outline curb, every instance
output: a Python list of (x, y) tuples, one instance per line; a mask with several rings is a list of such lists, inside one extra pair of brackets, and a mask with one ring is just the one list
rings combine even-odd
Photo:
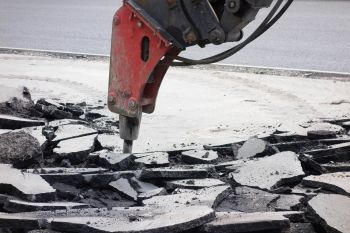
[[(214, 64), (183, 67), (189, 69), (206, 69), (230, 72), (234, 72), (254, 74), (283, 76), (296, 77), (312, 78), (316, 79), (325, 78), (329, 78), (336, 79), (340, 81), (350, 81), (350, 73), (336, 72), (313, 70), (292, 69), (286, 68), (272, 67), (250, 66), (229, 64), (217, 63), (219, 64)], [(0, 47), (0, 53), (5, 54), (14, 54), (34, 56), (43, 56), (64, 59), (76, 59), (91, 60), (93, 61), (98, 60), (109, 60), (109, 56), (100, 54), (90, 54), (82, 53), (66, 52), (46, 50), (35, 50), (18, 48), (14, 48)], [(177, 67), (181, 69), (182, 67)]]

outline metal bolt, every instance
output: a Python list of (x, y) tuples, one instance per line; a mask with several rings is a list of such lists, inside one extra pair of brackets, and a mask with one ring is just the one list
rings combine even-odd
[(231, 8), (235, 8), (236, 6), (236, 2), (235, 1), (231, 1), (229, 4), (230, 9)]
[(114, 105), (115, 104), (115, 100), (114, 96), (109, 95), (108, 98), (108, 103)]
[(214, 44), (218, 45), (223, 43), (225, 39), (225, 37), (224, 32), (223, 32), (218, 29), (215, 29), (210, 33), (209, 38), (210, 42), (212, 42)]
[(192, 31), (190, 31), (185, 37), (185, 41), (189, 44), (193, 44), (197, 39), (197, 38), (196, 34)]
[(132, 109), (132, 111), (137, 109), (137, 104), (135, 100), (131, 99), (130, 99), (128, 103), (128, 107), (131, 111)]
[(237, 13), (239, 11), (240, 7), (240, 0), (226, 0), (226, 2), (225, 6), (226, 10), (227, 10), (232, 13)]

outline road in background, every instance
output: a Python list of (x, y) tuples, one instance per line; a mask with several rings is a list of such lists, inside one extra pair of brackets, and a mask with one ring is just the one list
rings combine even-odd
[[(306, 69), (314, 69), (327, 71), (350, 72), (350, 29), (349, 25), (350, 19), (350, 1), (296, 1), (280, 22), (264, 35), (235, 56), (224, 61), (224, 63), (246, 65)], [(121, 5), (122, 0), (30, 0), (0, 0), (0, 47), (7, 47), (67, 51), (83, 53), (109, 54), (112, 17), (117, 8)], [(211, 46), (205, 51), (198, 48), (191, 48), (184, 54), (193, 58), (200, 58), (204, 55), (210, 55), (232, 46), (232, 44), (226, 44), (219, 48)], [(256, 23), (246, 31), (248, 35)], [(266, 11), (258, 17), (261, 18)]]

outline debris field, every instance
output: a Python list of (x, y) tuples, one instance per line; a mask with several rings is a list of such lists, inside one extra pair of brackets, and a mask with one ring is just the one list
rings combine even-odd
[(219, 233), (227, 232), (284, 233), (350, 233), (350, 151), (349, 118), (327, 119), (302, 124), (303, 131), (297, 132), (280, 127), (275, 133), (264, 137), (253, 137), (245, 141), (216, 146), (207, 145), (202, 149), (184, 150), (175, 147), (173, 151), (159, 151), (135, 154), (121, 154), (117, 123), (96, 111), (106, 106), (90, 106), (85, 103), (62, 103), (58, 100), (42, 99), (34, 102), (27, 87), (18, 94), (0, 103), (0, 233), (35, 232), (145, 232), (149, 233), (172, 232), (196, 232)]

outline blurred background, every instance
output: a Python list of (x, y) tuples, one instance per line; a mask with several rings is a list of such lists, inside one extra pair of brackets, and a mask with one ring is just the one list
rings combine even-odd
[[(317, 70), (337, 72), (350, 72), (350, 1), (322, 0), (296, 0), (289, 10), (276, 25), (241, 52), (222, 63), (231, 64)], [(49, 50), (109, 55), (110, 46), (111, 24), (114, 13), (122, 4), (122, 0), (0, 0), (0, 47), (7, 47)], [(205, 55), (201, 49), (193, 47), (189, 49), (183, 55), (193, 58), (202, 58), (229, 48), (235, 44), (226, 44), (221, 46), (210, 46)], [(249, 34), (260, 21), (258, 19), (245, 30), (245, 36)], [(262, 18), (267, 11), (262, 11), (258, 17)]]

